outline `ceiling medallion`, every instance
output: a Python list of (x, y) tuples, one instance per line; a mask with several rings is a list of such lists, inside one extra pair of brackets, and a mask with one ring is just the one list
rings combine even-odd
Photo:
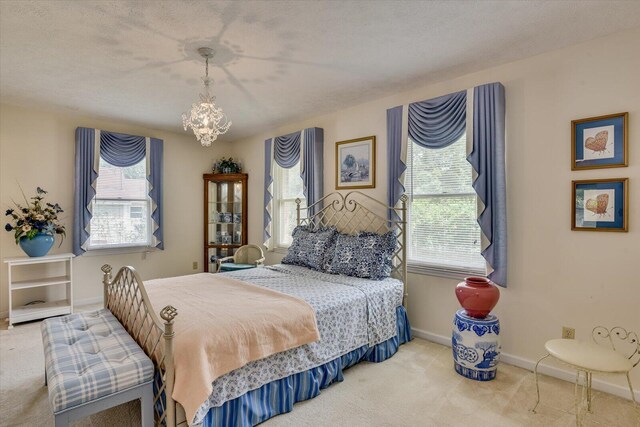
[(232, 122), (228, 120), (222, 109), (216, 106), (214, 96), (210, 95), (209, 86), (213, 81), (208, 74), (209, 59), (214, 57), (215, 52), (212, 48), (202, 47), (197, 50), (205, 60), (206, 66), (206, 73), (203, 79), (205, 88), (204, 93), (200, 93), (200, 101), (193, 104), (190, 111), (186, 112), (182, 115), (184, 130), (191, 128), (197, 139), (203, 147), (209, 147), (217, 139), (218, 135), (225, 134), (231, 126)]

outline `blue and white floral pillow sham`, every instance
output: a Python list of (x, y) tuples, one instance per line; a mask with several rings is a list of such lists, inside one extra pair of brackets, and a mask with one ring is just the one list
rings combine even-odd
[(303, 266), (322, 271), (325, 264), (325, 257), (328, 253), (327, 249), (331, 246), (336, 237), (337, 232), (334, 227), (328, 228), (321, 228), (316, 231), (310, 230), (308, 226), (297, 226), (292, 233), (293, 241), (286, 256), (282, 259), (281, 263)]
[(355, 236), (338, 234), (332, 256), (328, 254), (327, 258), (332, 260), (325, 265), (325, 271), (329, 273), (346, 275), (379, 280), (390, 276), (392, 269), (392, 259), (397, 243), (395, 232), (391, 231), (384, 234), (380, 234), (368, 232), (362, 232)]

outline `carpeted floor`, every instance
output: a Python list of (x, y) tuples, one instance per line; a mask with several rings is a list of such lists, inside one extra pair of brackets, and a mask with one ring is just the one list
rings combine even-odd
[[(535, 399), (535, 388), (532, 374), (525, 370), (504, 364), (500, 364), (497, 380), (484, 383), (465, 379), (453, 372), (450, 348), (415, 338), (411, 343), (404, 345), (394, 357), (380, 364), (362, 363), (346, 371), (345, 381), (326, 388), (318, 398), (296, 404), (293, 412), (275, 417), (263, 424), (267, 427), (344, 426), (451, 426), (478, 425), (505, 426), (575, 426), (573, 384), (541, 375), (541, 390), (542, 398), (537, 415), (530, 412)], [(0, 426), (41, 426), (54, 425), (44, 385), (43, 354), (39, 322), (31, 322), (6, 331), (6, 323), (0, 331)], [(593, 413), (586, 416), (584, 426), (640, 426), (631, 402), (605, 393), (594, 392)], [(139, 404), (132, 402), (76, 422), (73, 426), (112, 426), (133, 427), (139, 425)]]

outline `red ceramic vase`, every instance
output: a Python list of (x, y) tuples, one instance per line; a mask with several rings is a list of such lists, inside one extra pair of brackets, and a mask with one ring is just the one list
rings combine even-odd
[(482, 277), (467, 277), (464, 281), (459, 283), (456, 287), (455, 293), (457, 298), (461, 305), (465, 310), (467, 315), (474, 318), (485, 318), (496, 305), (500, 296), (500, 291), (489, 279)]

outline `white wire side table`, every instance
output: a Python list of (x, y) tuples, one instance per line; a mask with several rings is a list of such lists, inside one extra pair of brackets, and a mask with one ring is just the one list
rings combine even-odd
[[(593, 342), (586, 342), (570, 339), (555, 339), (545, 342), (545, 348), (548, 353), (537, 361), (534, 370), (537, 397), (536, 404), (532, 410), (534, 414), (540, 401), (540, 393), (538, 381), (538, 366), (540, 362), (550, 356), (576, 369), (575, 398), (576, 426), (580, 426), (585, 412), (591, 412), (592, 394), (592, 374), (622, 374), (626, 376), (635, 412), (638, 418), (638, 407), (630, 377), (630, 371), (640, 363), (640, 345), (637, 334), (620, 327), (607, 328), (599, 326), (592, 330)], [(581, 377), (585, 378), (581, 381)], [(582, 410), (586, 407), (586, 411)]]

